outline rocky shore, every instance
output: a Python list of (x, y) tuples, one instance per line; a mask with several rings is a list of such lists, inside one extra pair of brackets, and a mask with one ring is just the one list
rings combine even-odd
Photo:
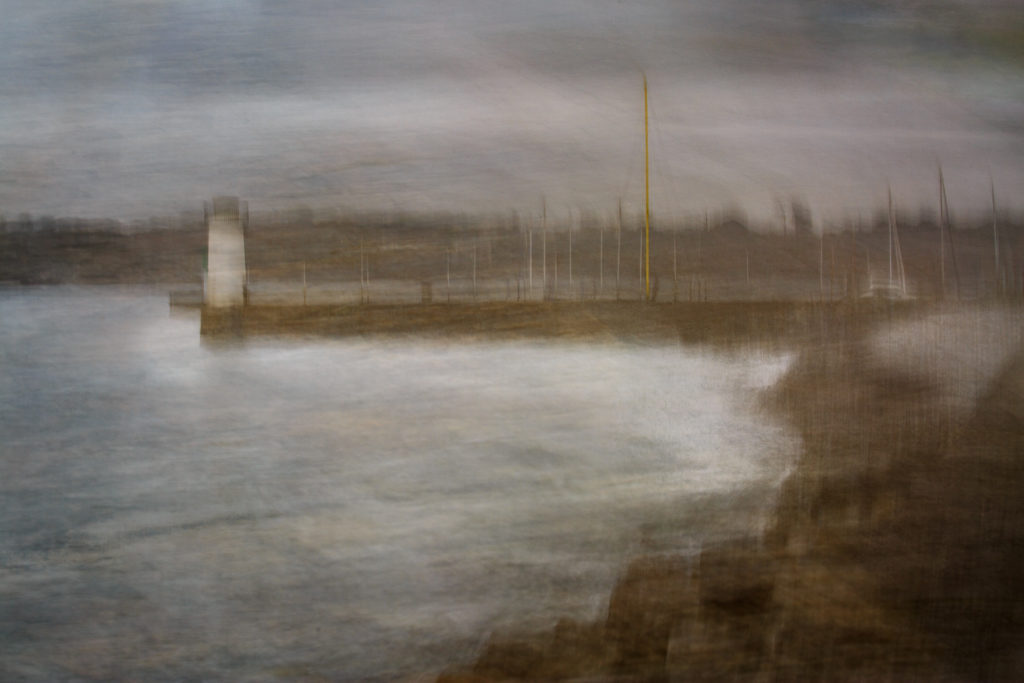
[(790, 421), (804, 439), (799, 463), (783, 487), (766, 535), (704, 549), (697, 555), (638, 557), (628, 566), (611, 595), (606, 616), (590, 624), (563, 620), (546, 633), (492, 636), (471, 665), (447, 672), (437, 679), (446, 683), (505, 680), (663, 681), (674, 680), (931, 680), (948, 681), (1019, 680), (1024, 672), (1024, 491), (1024, 319), (1019, 308), (933, 310), (865, 325), (822, 324), (819, 336), (805, 347), (787, 376), (764, 398), (766, 406)]

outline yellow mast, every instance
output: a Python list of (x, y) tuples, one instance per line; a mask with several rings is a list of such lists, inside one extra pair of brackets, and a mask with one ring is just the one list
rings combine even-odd
[(649, 158), (648, 135), (648, 110), (647, 87), (646, 76), (644, 74), (643, 78), (644, 100), (644, 140), (645, 162), (645, 223), (644, 246), (644, 259), (645, 299), (650, 300), (650, 230), (649, 226), (650, 222), (649, 199)]

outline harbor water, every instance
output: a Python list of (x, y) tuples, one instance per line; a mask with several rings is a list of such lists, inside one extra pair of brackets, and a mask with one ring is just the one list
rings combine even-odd
[(791, 359), (774, 351), (721, 352), (685, 346), (365, 339), (253, 340), (225, 349), (201, 344), (196, 312), (172, 313), (164, 292), (123, 288), (0, 288), (0, 680), (271, 680), (321, 677), (332, 681), (414, 678), (472, 658), (489, 633), (550, 627), (559, 618), (599, 619), (617, 577), (631, 558), (644, 553), (694, 553), (709, 541), (758, 531), (799, 448), (796, 435), (757, 406), (757, 392), (777, 381)]

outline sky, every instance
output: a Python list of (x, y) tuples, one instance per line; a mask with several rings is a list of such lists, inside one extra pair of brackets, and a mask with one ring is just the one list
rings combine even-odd
[(248, 200), (253, 210), (306, 206), (327, 209), (516, 212), (538, 216), (545, 201), (550, 216), (642, 208), (644, 179), (643, 76), (648, 80), (651, 210), (656, 217), (696, 215), (728, 208), (768, 221), (795, 197), (808, 205), (818, 226), (883, 207), (889, 184), (900, 208), (937, 207), (937, 171), (942, 164), (953, 214), (988, 211), (991, 181), (1001, 207), (1024, 210), (1024, 9), (1010, 0), (775, 0), (562, 0), (435, 0), (428, 2), (293, 0), (0, 0), (0, 213), (133, 219), (194, 209), (214, 194), (235, 194)]

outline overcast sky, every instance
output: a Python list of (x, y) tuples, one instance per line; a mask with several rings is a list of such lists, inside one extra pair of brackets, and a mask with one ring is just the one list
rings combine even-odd
[(0, 0), (0, 212), (131, 218), (195, 208), (213, 194), (240, 194), (255, 209), (291, 206), (539, 212), (542, 195), (555, 215), (574, 209), (610, 211), (621, 197), (628, 210), (639, 208), (643, 189), (642, 72), (650, 81), (652, 208), (656, 215), (696, 213), (735, 205), (755, 217), (772, 216), (778, 199), (803, 198), (820, 221), (883, 205), (888, 181), (902, 207), (936, 204), (936, 166), (943, 164), (954, 212), (988, 207), (990, 172), (1001, 204), (1024, 208), (1024, 22), (1016, 2), (865, 2), (858, 0), (711, 0), (677, 1), (437, 0), (426, 2), (295, 0)]

